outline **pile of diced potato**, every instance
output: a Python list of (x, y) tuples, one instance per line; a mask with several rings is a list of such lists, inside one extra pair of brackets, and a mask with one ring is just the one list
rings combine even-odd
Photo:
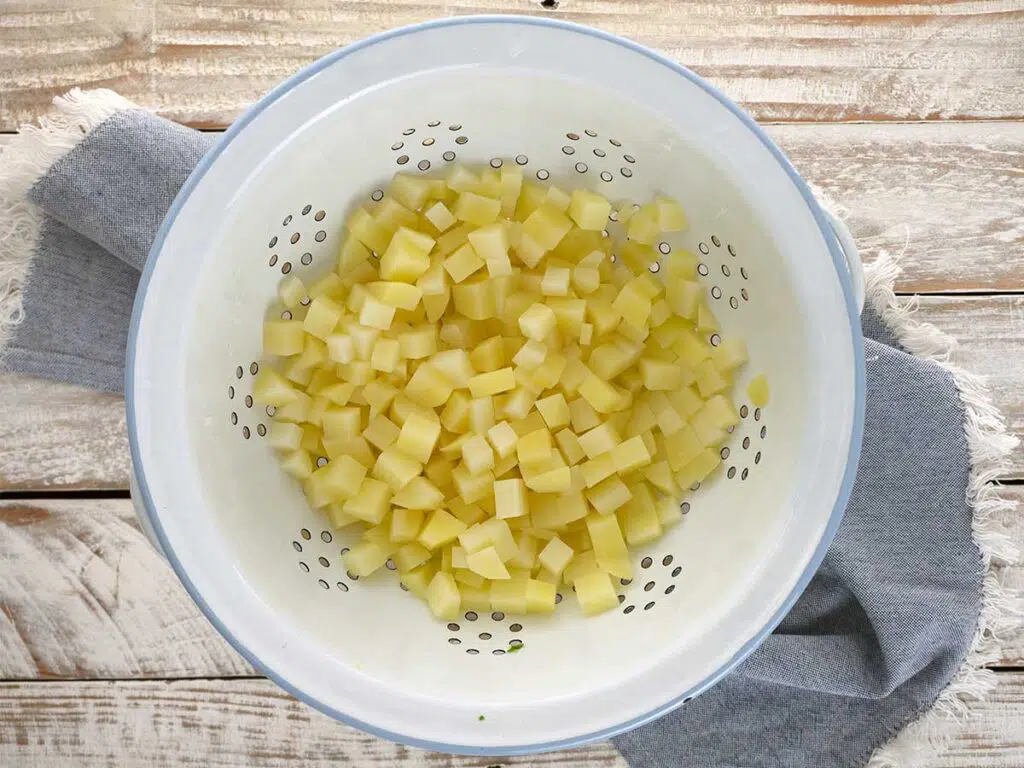
[[(286, 472), (301, 482), (311, 506), (324, 511), (336, 528), (363, 527), (361, 538), (342, 558), (352, 576), (367, 577), (392, 560), (405, 587), (445, 620), (469, 610), (528, 614), (553, 612), (559, 584), (572, 585), (583, 614), (593, 615), (617, 606), (615, 580), (633, 577), (629, 547), (648, 544), (679, 520), (682, 494), (717, 469), (720, 446), (739, 419), (729, 397), (734, 371), (748, 359), (741, 339), (708, 340), (719, 328), (696, 278), (697, 260), (684, 250), (663, 258), (656, 248), (661, 233), (686, 229), (685, 211), (671, 199), (614, 207), (598, 193), (527, 183), (517, 167), (476, 172), (458, 166), (444, 179), (397, 174), (380, 202), (352, 213), (335, 270), (308, 287), (294, 274), (281, 280), (279, 298), (263, 328), (264, 363), (254, 383), (254, 399), (274, 408), (268, 438)], [(665, 263), (656, 277), (649, 269), (661, 257)], [(762, 380), (757, 398), (768, 397)]]

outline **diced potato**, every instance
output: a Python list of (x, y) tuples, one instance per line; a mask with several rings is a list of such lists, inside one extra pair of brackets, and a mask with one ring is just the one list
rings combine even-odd
[(506, 458), (515, 452), (518, 441), (518, 436), (507, 421), (501, 421), (487, 430), (487, 439), (497, 456), (502, 459)]
[(559, 538), (554, 535), (539, 553), (538, 560), (541, 566), (553, 575), (560, 575), (574, 557), (574, 551)]
[(472, 571), (487, 579), (496, 580), (510, 579), (510, 574), (494, 546), (488, 546), (480, 550), (466, 555), (467, 568)]
[(380, 277), (385, 280), (412, 283), (429, 269), (430, 265), (429, 253), (435, 242), (432, 238), (405, 227), (401, 227), (396, 232), (380, 259)]
[(476, 434), (469, 437), (461, 446), (461, 452), (463, 464), (470, 474), (477, 475), (494, 467), (494, 453), (483, 435)]
[(435, 408), (445, 403), (453, 392), (453, 384), (433, 367), (429, 365), (420, 365), (406, 384), (405, 393), (414, 401), (427, 408)]
[(534, 210), (523, 222), (523, 239), (529, 238), (545, 250), (550, 250), (555, 248), (572, 227), (572, 221), (563, 213), (549, 203), (545, 203)]
[(527, 582), (526, 591), (526, 611), (531, 614), (542, 613), (550, 613), (554, 611), (556, 603), (556, 584), (536, 579), (531, 579)]
[(612, 575), (622, 578), (632, 578), (633, 573), (632, 566), (629, 559), (627, 547), (615, 515), (590, 515), (585, 518), (587, 531), (590, 536), (597, 561), (601, 569)]
[(439, 232), (443, 232), (449, 229), (456, 224), (457, 220), (447, 207), (441, 201), (437, 201), (424, 212), (424, 216), (435, 228)]
[(458, 618), (461, 604), (461, 596), (457, 585), (453, 577), (449, 573), (439, 572), (434, 575), (427, 590), (426, 597), (431, 611), (436, 617), (447, 620)]
[[(407, 574), (430, 560), (431, 556), (431, 552), (417, 542), (413, 541), (402, 546), (394, 553), (392, 557), (400, 573)], [(414, 514), (410, 510), (409, 514)]]
[(579, 393), (596, 412), (606, 414), (616, 410), (619, 400), (618, 392), (609, 384), (590, 372), (579, 386)]
[(488, 496), (491, 492), (494, 481), (494, 474), (489, 470), (483, 470), (473, 475), (465, 465), (460, 465), (453, 470), (452, 476), (453, 482), (462, 500), (469, 504), (480, 501)]
[(751, 404), (758, 408), (762, 408), (767, 405), (769, 398), (769, 387), (767, 377), (763, 374), (759, 374), (752, 379), (747, 387), (746, 392)]
[(457, 539), (462, 532), (466, 530), (467, 525), (443, 509), (437, 509), (430, 513), (425, 525), (418, 535), (417, 540), (423, 546), (432, 551)]
[(297, 450), (285, 454), (281, 461), (282, 469), (288, 474), (300, 480), (306, 480), (312, 475), (314, 468), (311, 457), (307, 451), (303, 450)]
[(541, 303), (534, 303), (518, 318), (518, 324), (524, 336), (539, 342), (544, 341), (554, 329), (556, 324), (556, 317), (551, 308)]
[(666, 198), (657, 198), (654, 203), (656, 211), (658, 228), (663, 232), (676, 232), (688, 230), (688, 221), (684, 210), (676, 201)]
[(391, 493), (387, 484), (371, 477), (364, 477), (357, 492), (345, 501), (342, 509), (346, 514), (370, 524), (377, 525), (383, 520), (390, 508)]
[(645, 466), (651, 462), (652, 456), (643, 438), (639, 436), (634, 436), (615, 446), (611, 451), (614, 464), (617, 472), (625, 474), (641, 467)]
[(593, 459), (602, 454), (610, 451), (620, 443), (620, 438), (612, 422), (605, 422), (579, 436), (579, 444), (588, 458)]
[(676, 474), (677, 483), (682, 488), (689, 488), (696, 484), (701, 482), (717, 468), (721, 462), (719, 452), (711, 448), (705, 448)]
[(355, 576), (362, 578), (370, 575), (385, 565), (392, 553), (392, 546), (371, 541), (362, 541), (351, 548), (342, 557), (345, 570)]
[(395, 494), (422, 472), (422, 463), (398, 451), (393, 446), (381, 452), (376, 461), (372, 471), (373, 477), (386, 482)]
[[(393, 510), (390, 525), (390, 541), (396, 544), (406, 543), (419, 548), (419, 552), (427, 550), (415, 541), (422, 527), (425, 517), (424, 508), (398, 508)], [(414, 563), (411, 567), (418, 565), (426, 560), (422, 560)], [(408, 487), (399, 493), (405, 493)]]
[(494, 371), (479, 374), (470, 379), (468, 385), (471, 395), (475, 398), (496, 395), (511, 390), (515, 388), (515, 377), (513, 369), (508, 366)]
[(629, 501), (632, 495), (629, 489), (617, 475), (612, 475), (585, 491), (586, 497), (595, 510), (604, 515), (609, 515)]
[(615, 608), (618, 604), (618, 597), (611, 579), (607, 573), (596, 571), (579, 577), (574, 581), (575, 593), (582, 613), (586, 616), (592, 616)]
[(528, 514), (529, 510), (526, 487), (522, 479), (507, 479), (505, 480), (497, 480), (494, 484), (494, 495), (497, 518), (502, 519), (520, 517)]
[(419, 510), (430, 510), (439, 507), (444, 501), (444, 496), (426, 477), (418, 476), (412, 479), (400, 490), (394, 496), (391, 500), (391, 504), (396, 507)]
[(470, 191), (465, 191), (459, 195), (452, 212), (458, 220), (467, 222), (479, 227), (483, 227), (496, 221), (501, 211), (501, 201), (483, 196)]
[(624, 533), (627, 544), (631, 546), (641, 546), (655, 540), (661, 536), (663, 531), (654, 497), (646, 483), (638, 483), (632, 488), (633, 496), (625, 508), (624, 521)]
[(571, 201), (568, 207), (568, 213), (571, 219), (583, 230), (600, 231), (606, 228), (611, 208), (610, 202), (600, 195), (586, 190), (575, 190), (571, 196)]
[(390, 339), (378, 339), (374, 346), (373, 352), (370, 359), (371, 368), (382, 372), (389, 373), (393, 372), (398, 364), (400, 356), (399, 341)]

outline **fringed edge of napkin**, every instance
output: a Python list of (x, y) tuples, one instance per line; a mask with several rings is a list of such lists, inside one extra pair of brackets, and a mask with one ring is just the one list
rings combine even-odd
[(1001, 637), (1024, 626), (1020, 592), (1001, 583), (993, 566), (1016, 563), (1020, 553), (1004, 530), (997, 516), (1012, 514), (1017, 503), (1002, 496), (996, 480), (1009, 474), (1010, 457), (1020, 440), (1008, 433), (1003, 418), (993, 403), (984, 379), (950, 361), (957, 342), (934, 326), (917, 319), (918, 297), (898, 298), (893, 289), (901, 270), (896, 257), (882, 251), (874, 262), (865, 267), (867, 300), (905, 349), (918, 358), (934, 362), (950, 373), (958, 389), (965, 413), (964, 427), (971, 463), (966, 498), (973, 511), (972, 534), (979, 551), (982, 574), (982, 603), (976, 631), (967, 655), (956, 675), (927, 710), (875, 751), (866, 768), (926, 768), (946, 748), (957, 729), (973, 713), (971, 704), (984, 700), (996, 684), (996, 673), (985, 666), (998, 660)]
[(22, 299), (23, 289), (29, 277), (32, 261), (41, 231), (43, 216), (39, 209), (25, 199), (29, 191), (49, 170), (52, 166), (84, 140), (93, 130), (118, 111), (135, 108), (132, 103), (110, 90), (101, 89), (84, 92), (76, 88), (65, 95), (53, 98), (54, 111), (39, 119), (39, 125), (22, 125), (13, 140), (0, 151), (0, 359), (15, 329), (25, 319)]

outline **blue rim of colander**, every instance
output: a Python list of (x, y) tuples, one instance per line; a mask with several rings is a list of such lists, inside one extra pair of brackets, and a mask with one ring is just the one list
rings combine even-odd
[[(571, 748), (625, 733), (665, 715), (711, 687), (752, 653), (782, 620), (805, 589), (821, 563), (840, 524), (856, 475), (863, 433), (865, 400), (865, 367), (858, 309), (841, 247), (829, 221), (810, 190), (784, 154), (752, 118), (715, 87), (675, 61), (630, 40), (575, 23), (538, 17), (483, 15), (430, 21), (395, 29), (366, 38), (324, 56), (277, 86), (237, 119), (197, 164), (171, 205), (156, 236), (143, 269), (131, 318), (127, 350), (125, 393), (130, 453), (142, 500), (156, 536), (173, 569), (192, 598), (213, 625), (240, 654), (275, 683), (301, 701), (339, 721), (376, 736), (407, 745), (436, 751), (479, 756), (508, 756)], [(434, 742), (388, 731), (363, 722), (312, 697), (277, 674), (228, 631), (188, 577), (165, 534), (144, 473), (136, 431), (135, 355), (142, 309), (153, 268), (169, 232), (188, 197), (233, 138), (270, 105), (292, 89), (353, 52), (395, 38), (434, 28), (484, 23), (493, 24), (509, 23), (554, 28), (594, 37), (621, 46), (652, 59), (699, 86), (733, 113), (767, 148), (790, 177), (816, 221), (830, 253), (840, 281), (851, 328), (855, 372), (854, 414), (847, 464), (837, 499), (821, 540), (802, 575), (775, 615), (729, 660), (705, 680), (652, 711), (615, 726), (579, 736), (549, 742), (512, 746), (472, 746)]]

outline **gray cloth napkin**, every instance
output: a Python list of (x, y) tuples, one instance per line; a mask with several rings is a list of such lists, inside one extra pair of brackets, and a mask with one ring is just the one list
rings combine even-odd
[[(824, 768), (865, 765), (876, 749), (932, 704), (966, 659), (978, 624), (985, 568), (972, 537), (972, 511), (965, 498), (971, 467), (964, 427), (964, 409), (954, 380), (943, 368), (905, 353), (871, 308), (864, 313), (868, 378), (867, 423), (858, 480), (837, 538), (809, 588), (773, 635), (725, 681), (663, 718), (614, 741), (633, 767), (671, 766)], [(8, 370), (117, 391), (122, 389), (126, 333), (139, 271), (162, 218), (182, 183), (214, 138), (167, 122), (140, 110), (124, 110), (106, 119), (32, 185), (27, 197), (45, 215), (23, 296), (24, 319), (10, 338), (3, 365)]]

